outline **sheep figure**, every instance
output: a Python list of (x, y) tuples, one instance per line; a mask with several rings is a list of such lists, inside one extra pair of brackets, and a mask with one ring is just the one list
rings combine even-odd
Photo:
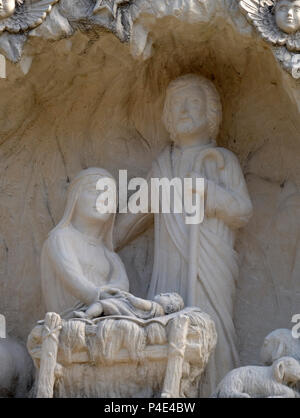
[(282, 357), (274, 362), (272, 366), (248, 366), (235, 369), (228, 373), (219, 384), (215, 392), (212, 396), (214, 398), (274, 398), (274, 397), (291, 398), (300, 397), (300, 394), (287, 385), (295, 385), (300, 379), (300, 365), (298, 361), (291, 357)]
[(27, 397), (33, 383), (33, 371), (34, 373), (33, 363), (25, 346), (25, 345), (18, 341), (7, 336), (6, 331), (5, 317), (0, 314), (0, 398), (9, 397)]
[(261, 349), (260, 355), (262, 362), (266, 365), (271, 365), (275, 361), (282, 357), (286, 356), (295, 358), (296, 360), (300, 361), (300, 341), (293, 337), (291, 330), (287, 329), (276, 329), (266, 336), (264, 340), (263, 345)]

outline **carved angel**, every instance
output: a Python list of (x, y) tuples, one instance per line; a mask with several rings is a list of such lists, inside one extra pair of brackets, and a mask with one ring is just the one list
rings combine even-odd
[(300, 51), (300, 0), (240, 0), (239, 4), (240, 8), (247, 18), (250, 23), (254, 25), (263, 38), (265, 40), (276, 46), (285, 46), (291, 51)]
[(0, 0), (0, 34), (6, 30), (7, 32), (16, 33), (23, 32), (30, 29), (33, 29), (42, 23), (45, 19), (47, 15), (51, 10), (52, 6), (60, 0), (42, 0), (38, 1), (28, 0)]

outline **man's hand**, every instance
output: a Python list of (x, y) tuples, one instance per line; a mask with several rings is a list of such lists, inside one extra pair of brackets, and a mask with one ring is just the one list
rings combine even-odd
[(187, 177), (192, 179), (192, 191), (193, 193), (197, 193), (199, 192), (196, 187), (197, 187), (197, 179), (203, 179), (204, 181), (204, 193), (206, 196), (208, 185), (207, 185), (210, 180), (204, 177), (204, 175), (200, 173), (197, 173), (193, 171), (187, 174)]

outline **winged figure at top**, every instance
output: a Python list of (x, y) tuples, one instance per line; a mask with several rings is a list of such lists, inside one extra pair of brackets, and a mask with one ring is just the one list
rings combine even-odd
[(241, 10), (245, 15), (250, 23), (253, 24), (262, 37), (263, 39), (276, 46), (286, 46), (289, 51), (300, 51), (300, 0), (240, 0), (239, 5)]

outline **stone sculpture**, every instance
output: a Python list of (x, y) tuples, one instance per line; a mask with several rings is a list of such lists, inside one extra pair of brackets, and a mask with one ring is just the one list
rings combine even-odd
[(291, 398), (300, 397), (299, 393), (287, 385), (294, 385), (300, 381), (300, 365), (298, 361), (291, 357), (282, 357), (274, 362), (272, 366), (267, 367), (263, 366), (247, 366), (238, 368), (233, 370), (221, 381), (212, 397), (219, 398), (258, 398), (267, 397), (272, 398), (276, 397)]
[(8, 337), (4, 339), (0, 339), (0, 397), (27, 397), (33, 383), (33, 373), (34, 369), (32, 361), (24, 344), (19, 342), (14, 339)]
[[(235, 338), (235, 331), (232, 319), (235, 284), (238, 274), (237, 254), (234, 249), (236, 231), (247, 223), (252, 213), (252, 207), (243, 174), (238, 161), (234, 154), (223, 148), (218, 148), (215, 141), (218, 134), (221, 117), (221, 107), (220, 98), (213, 84), (208, 80), (197, 75), (189, 74), (174, 80), (168, 87), (165, 103), (163, 120), (173, 142), (159, 156), (154, 162), (149, 177), (171, 179), (177, 177), (182, 179), (191, 176), (205, 178), (205, 219), (201, 225), (185, 225), (184, 214), (155, 214), (155, 235), (154, 268), (147, 298), (152, 299), (156, 293), (177, 291), (183, 298), (186, 305), (199, 307), (212, 316), (216, 324), (218, 336), (218, 345), (208, 368), (205, 394), (209, 396), (223, 376), (236, 365), (238, 361)], [(153, 214), (120, 214), (117, 219), (117, 246), (121, 247), (137, 236), (151, 222)]]
[(299, 340), (293, 337), (291, 330), (287, 329), (278, 329), (273, 331), (265, 337), (261, 350), (260, 355), (261, 359), (265, 365), (270, 365), (281, 357), (289, 356), (294, 358), (300, 362), (300, 344)]
[[(48, 309), (57, 312), (48, 312), (44, 320), (35, 327), (28, 338), (28, 348), (39, 372), (36, 382), (36, 397), (71, 396), (95, 397), (134, 396), (156, 396), (169, 397), (190, 396), (204, 370), (217, 342), (217, 336), (213, 320), (198, 308), (185, 308), (181, 296), (175, 293), (158, 294), (152, 302), (134, 296), (128, 292), (128, 279), (122, 262), (113, 251), (112, 236), (115, 215), (111, 213), (102, 214), (97, 210), (99, 199), (106, 199), (97, 188), (98, 180), (104, 177), (112, 179), (110, 174), (102, 169), (90, 168), (80, 172), (70, 184), (65, 212), (63, 218), (50, 234), (43, 247), (41, 264), (43, 293)], [(125, 382), (130, 379), (130, 386)]]
[(33, 29), (42, 23), (46, 19), (47, 15), (51, 10), (53, 5), (60, 0), (42, 0), (38, 1), (18, 0), (0, 0), (0, 34), (5, 31), (15, 33), (24, 32), (28, 30)]
[(1, 20), (9, 17), (13, 14), (14, 14), (16, 7), (16, 5), (19, 6), (22, 4), (23, 4), (23, 0), (1, 0), (0, 5), (0, 16)]
[(95, 207), (99, 192), (96, 188), (97, 181), (102, 177), (112, 177), (106, 170), (95, 168), (90, 168), (80, 172), (71, 183), (69, 187), (65, 211), (62, 219), (50, 234), (43, 247), (41, 259), (41, 266), (42, 288), (47, 311), (60, 313), (80, 302), (89, 305), (98, 300), (100, 292), (108, 288), (117, 288), (128, 292), (129, 284), (124, 266), (117, 254), (113, 251), (112, 236), (115, 214), (100, 214)]
[(263, 363), (269, 367), (255, 366), (247, 366), (232, 370), (221, 382), (212, 396), (215, 397), (227, 397), (229, 398), (238, 397), (300, 397), (299, 387), (300, 388), (299, 362), (300, 360), (300, 345), (299, 340), (293, 337), (291, 330), (287, 329), (277, 329), (266, 336), (261, 349), (260, 356)]
[(106, 10), (115, 18), (116, 18), (119, 5), (129, 4), (131, 0), (97, 0), (96, 4), (94, 8), (93, 13), (96, 14), (100, 13), (104, 10)]
[(102, 292), (98, 301), (97, 301), (90, 306), (81, 308), (81, 310), (74, 311), (74, 317), (93, 319), (101, 316), (124, 315), (147, 320), (151, 318), (158, 317), (178, 312), (184, 308), (184, 304), (181, 296), (175, 293), (168, 293), (156, 295), (153, 301), (145, 300), (137, 297), (127, 292), (110, 289), (106, 292)]
[[(270, 41), (265, 40), (239, 9), (239, 0), (150, 0), (60, 0), (38, 28), (12, 33), (6, 28), (0, 36), (0, 53), (6, 56), (6, 79), (0, 79), (1, 149), (0, 214), (0, 309), (8, 318), (12, 336), (25, 340), (35, 321), (44, 317), (45, 311), (41, 300), (39, 262), (42, 245), (48, 233), (62, 216), (66, 188), (76, 171), (94, 164), (104, 165), (115, 173), (120, 168), (128, 170), (129, 178), (145, 175), (153, 159), (170, 140), (160, 120), (167, 82), (186, 72), (199, 72), (212, 80), (222, 95), (225, 112), (217, 144), (235, 152), (243, 169), (255, 208), (255, 217), (243, 232), (237, 234), (235, 247), (241, 255), (241, 274), (238, 281), (235, 327), (239, 337), (237, 346), (243, 365), (259, 364), (257, 353), (264, 336), (271, 330), (289, 325), (300, 304), (300, 284), (299, 193), (289, 197), (286, 192), (289, 181), (299, 189), (300, 181), (299, 161), (300, 97), (299, 85), (274, 59), (273, 52), (293, 69), (299, 60), (298, 1), (269, 2), (269, 7), (256, 10), (266, 12), (266, 20), (256, 19), (262, 25), (270, 23)], [(71, 384), (60, 383), (77, 369), (102, 372), (100, 355), (105, 359), (104, 380), (108, 380), (111, 371), (124, 375), (128, 382), (134, 367), (126, 346), (125, 335), (128, 330), (148, 339), (154, 322), (146, 326), (136, 318), (78, 318), (68, 322), (60, 312), (77, 302), (89, 307), (106, 292), (102, 273), (86, 297), (78, 297), (68, 290), (65, 282), (58, 288), (72, 297), (60, 306), (50, 305), (49, 310), (60, 310), (37, 329), (42, 331), (36, 354), (49, 351), (58, 357), (54, 370), (54, 395), (63, 394), (63, 387), (82, 395), (88, 394), (88, 385), (78, 392)], [(215, 275), (202, 271), (219, 263), (207, 263), (207, 241), (202, 239), (205, 231), (173, 222), (169, 240), (174, 246), (173, 266), (184, 265), (182, 279), (193, 284), (183, 296), (188, 307), (195, 288), (207, 282), (206, 277), (213, 276), (210, 284), (215, 285)], [(131, 293), (147, 298), (153, 254), (153, 232), (152, 227), (119, 253), (130, 274)], [(2, 1), (1, 26), (30, 10), (30, 6), (46, 4), (40, 0)], [(279, 334), (267, 360), (270, 365), (282, 356), (296, 357), (297, 345), (289, 352), (288, 335)], [(225, 265), (222, 251), (228, 242), (219, 229), (212, 241), (225, 243), (216, 247), (214, 258), (222, 259), (222, 273), (227, 265), (235, 271), (220, 275), (230, 282), (229, 288), (234, 290), (235, 284), (231, 277), (238, 277), (236, 263)], [(211, 147), (199, 166), (213, 165), (220, 176), (225, 173), (227, 161), (217, 147)], [(90, 351), (91, 343), (100, 348), (102, 334), (110, 335), (110, 326), (114, 333), (123, 337), (122, 347), (112, 358), (106, 355), (110, 349), (109, 337), (103, 339), (105, 346), (97, 358), (97, 349)], [(159, 381), (157, 393), (161, 396), (165, 373), (154, 358), (148, 370), (154, 386)], [(185, 361), (193, 350), (189, 331), (198, 327), (189, 324), (181, 383), (197, 369), (195, 360), (192, 372), (188, 371), (191, 362)], [(77, 272), (84, 267), (88, 276), (93, 269), (96, 257), (80, 263), (83, 251), (79, 251), (71, 264)], [(225, 338), (231, 332), (218, 323), (225, 331), (220, 337), (224, 353), (216, 352), (216, 358), (236, 351)], [(167, 353), (170, 347), (166, 338), (164, 344), (148, 344), (142, 353)], [(232, 299), (227, 290), (224, 294), (229, 314), (224, 317), (230, 324)], [(223, 319), (223, 305), (213, 300), (203, 305), (204, 311), (212, 302), (218, 308), (217, 317)], [(168, 280), (163, 292), (170, 291), (169, 284), (180, 277), (165, 274)], [(216, 215), (204, 220), (203, 226), (214, 222), (223, 227)], [(158, 239), (158, 256), (163, 256), (163, 241)], [(140, 380), (132, 394), (145, 390)], [(175, 160), (180, 148), (174, 143), (172, 154)], [(186, 326), (183, 318), (180, 330), (177, 334), (184, 335)], [(5, 61), (1, 58), (0, 73), (5, 74)], [(185, 171), (192, 176), (198, 172), (193, 168)], [(155, 219), (161, 232), (160, 219), (158, 214)], [(92, 368), (92, 359), (96, 358), (97, 367)], [(230, 360), (226, 370), (235, 367)], [(188, 253), (187, 269), (183, 260)], [(131, 41), (127, 46), (118, 40)], [(296, 17), (288, 19), (286, 11)], [(209, 199), (210, 187), (209, 183), (206, 192)], [(119, 359), (114, 368), (110, 363)], [(180, 162), (189, 161), (184, 155)], [(167, 314), (170, 322), (176, 319)], [(183, 246), (183, 255), (177, 256)], [(58, 338), (57, 354), (54, 348)], [(50, 370), (44, 361), (44, 370)]]
[(294, 78), (299, 78), (299, 61), (300, 41), (300, 0), (240, 0), (239, 3), (241, 10), (245, 15), (250, 23), (254, 26), (263, 39), (274, 46), (274, 51), (275, 55), (285, 68), (292, 74)]
[(184, 397), (192, 397), (196, 395), (199, 380), (216, 345), (217, 337), (214, 323), (209, 316), (198, 309), (188, 308), (177, 313), (157, 318), (146, 320), (125, 316), (113, 316), (97, 318), (91, 321), (82, 319), (64, 320), (57, 313), (47, 313), (44, 321), (42, 321), (33, 329), (28, 338), (27, 346), (37, 368), (36, 397)]
[(129, 10), (129, 6), (133, 3), (132, 0), (97, 0), (95, 6), (93, 10), (93, 15), (91, 18), (91, 22), (98, 24), (100, 24), (105, 27), (109, 30), (116, 34), (122, 42), (129, 41), (132, 28), (132, 19), (131, 14)]
[(241, 0), (239, 4), (241, 9), (246, 15), (249, 21), (253, 24), (264, 39), (274, 45), (281, 46), (286, 45), (289, 50), (300, 51), (300, 35), (296, 35), (300, 27), (300, 0)]
[(26, 397), (33, 383), (33, 364), (31, 359), (25, 346), (17, 340), (13, 339), (6, 335), (5, 324), (5, 317), (0, 314), (0, 398), (5, 397)]
[(300, 28), (300, 0), (281, 0), (276, 3), (275, 8), (275, 20), (278, 27), (284, 32), (288, 34), (296, 33)]

